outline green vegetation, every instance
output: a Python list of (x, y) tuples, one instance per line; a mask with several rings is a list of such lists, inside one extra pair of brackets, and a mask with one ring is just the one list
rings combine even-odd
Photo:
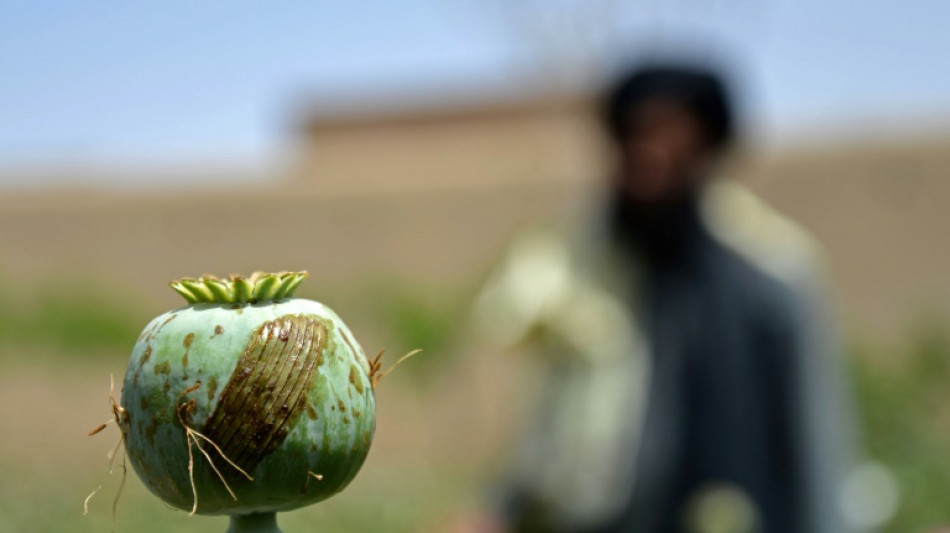
[(361, 336), (359, 340), (370, 358), (380, 349), (386, 348), (387, 360), (417, 349), (423, 349), (423, 354), (412, 359), (412, 364), (402, 365), (398, 373), (392, 375), (399, 380), (400, 376), (412, 378), (416, 384), (429, 383), (437, 377), (437, 370), (443, 367), (456, 352), (473, 292), (465, 287), (436, 287), (417, 280), (409, 280), (380, 277), (360, 284), (341, 288), (323, 287), (312, 293), (310, 285), (319, 286), (319, 280), (314, 280), (302, 286), (301, 296), (324, 302), (346, 319)]
[(149, 316), (141, 307), (133, 304), (131, 299), (118, 298), (93, 284), (78, 284), (74, 282), (50, 282), (38, 285), (31, 290), (0, 293), (0, 348), (3, 352), (27, 348), (33, 352), (40, 350), (61, 353), (65, 355), (128, 352)]
[(885, 348), (860, 345), (853, 351), (853, 378), (863, 424), (865, 450), (869, 456), (885, 464), (896, 478), (901, 494), (901, 504), (895, 517), (887, 526), (886, 531), (896, 533), (923, 531), (950, 524), (950, 508), (944, 500), (950, 492), (950, 421), (950, 335), (947, 328), (932, 324), (913, 329), (899, 345)]
[(380, 287), (377, 292), (378, 304), (375, 318), (380, 324), (385, 338), (391, 339), (395, 354), (401, 354), (420, 347), (425, 351), (425, 355), (414, 359), (411, 364), (399, 370), (428, 379), (433, 378), (434, 373), (453, 351), (457, 337), (464, 325), (467, 297), (461, 294), (427, 289), (417, 284), (393, 284)]
[[(280, 514), (278, 519), (280, 527), (289, 533), (313, 531), (367, 533), (385, 532), (414, 533), (420, 530), (419, 525), (446, 513), (458, 502), (461, 474), (449, 472), (436, 475), (408, 466), (398, 469), (373, 468), (371, 464), (343, 494), (314, 506)], [(77, 465), (74, 471), (64, 473), (28, 465), (18, 465), (0, 461), (5, 473), (0, 485), (0, 531), (30, 533), (50, 532), (107, 533), (113, 529), (112, 504), (122, 471), (118, 467), (111, 478), (105, 474), (104, 463)], [(226, 517), (188, 516), (187, 512), (175, 510), (164, 505), (144, 488), (130, 468), (118, 508), (115, 523), (118, 533), (165, 533), (169, 531), (184, 533), (223, 533), (229, 525)], [(100, 483), (103, 488), (88, 502), (89, 514), (83, 516), (83, 499)], [(89, 476), (93, 469), (99, 475)]]

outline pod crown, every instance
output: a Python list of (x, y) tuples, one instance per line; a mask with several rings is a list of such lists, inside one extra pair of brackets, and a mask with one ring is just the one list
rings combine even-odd
[(197, 278), (182, 278), (169, 283), (170, 287), (184, 297), (189, 304), (202, 303), (234, 303), (238, 304), (257, 303), (291, 297), (294, 291), (309, 275), (307, 271), (270, 273), (258, 271), (247, 277), (235, 274), (222, 278), (207, 274)]

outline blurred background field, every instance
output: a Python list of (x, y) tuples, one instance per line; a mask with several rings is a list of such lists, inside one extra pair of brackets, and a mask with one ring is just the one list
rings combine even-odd
[[(420, 281), (375, 280), (345, 288), (320, 289), (320, 282), (304, 288), (303, 295), (322, 298), (348, 318), (370, 351), (385, 344), (395, 354), (415, 346), (426, 346), (427, 354), (404, 366), (380, 388), (377, 440), (364, 470), (347, 492), (315, 507), (282, 515), (281, 523), (287, 531), (438, 531), (448, 515), (482, 497), (517, 413), (515, 399), (530, 368), (526, 361), (468, 351), (457, 342), (470, 286), (439, 287)], [(0, 440), (0, 465), (5, 473), (0, 484), (0, 531), (108, 531), (112, 527), (111, 506), (121, 480), (119, 461), (110, 477), (106, 455), (119, 438), (113, 427), (91, 438), (85, 434), (110, 416), (108, 398), (110, 374), (121, 380), (128, 346), (155, 310), (148, 297), (129, 294), (106, 298), (94, 287), (59, 283), (16, 301), (5, 295), (0, 412), (4, 438)], [(950, 342), (943, 321), (932, 317), (909, 325), (903, 332), (882, 343), (853, 338), (848, 355), (864, 429), (867, 454), (890, 468), (901, 487), (903, 502), (886, 531), (916, 531), (949, 519), (940, 499), (950, 486), (950, 467), (945, 450), (950, 446), (947, 383), (950, 378)], [(226, 528), (224, 518), (192, 518), (164, 507), (130, 472), (118, 508), (116, 524), (120, 531), (204, 531)], [(89, 501), (89, 516), (82, 515), (84, 497), (101, 485), (99, 492)]]
[[(287, 531), (304, 531), (316, 524), (330, 531), (436, 531), (452, 512), (482, 498), (518, 416), (520, 388), (530, 386), (530, 362), (511, 354), (482, 353), (466, 345), (465, 324), (469, 301), (509, 236), (527, 224), (557, 220), (573, 195), (568, 188), (526, 185), (375, 194), (329, 194), (258, 190), (200, 201), (173, 195), (58, 199), (65, 207), (29, 206), (28, 201), (4, 210), (1, 237), (7, 250), (20, 249), (15, 258), (5, 259), (8, 284), (0, 306), (0, 357), (3, 361), (0, 456), (6, 474), (0, 483), (1, 531), (104, 531), (111, 527), (111, 500), (118, 486), (119, 473), (108, 476), (106, 454), (119, 438), (113, 428), (91, 438), (85, 434), (109, 416), (109, 375), (121, 380), (128, 352), (141, 327), (158, 312), (181, 304), (164, 282), (182, 272), (249, 270), (262, 260), (265, 268), (304, 265), (313, 272), (300, 294), (326, 302), (349, 321), (368, 353), (384, 347), (393, 355), (421, 346), (427, 351), (402, 367), (380, 389), (377, 441), (364, 470), (347, 492), (315, 508), (290, 513), (281, 520)], [(946, 282), (938, 276), (892, 281), (886, 273), (934, 268), (915, 264), (929, 249), (921, 234), (934, 230), (914, 220), (941, 215), (917, 211), (906, 216), (888, 215), (906, 225), (906, 233), (888, 242), (873, 238), (859, 248), (852, 234), (836, 247), (833, 232), (822, 236), (839, 286), (849, 347), (848, 354), (869, 456), (888, 466), (899, 481), (903, 502), (887, 531), (914, 531), (950, 520), (940, 499), (950, 487), (948, 384), (950, 377), (950, 338), (937, 294)], [(130, 473), (116, 523), (124, 531), (200, 531), (225, 527), (223, 519), (192, 518), (168, 510)], [(805, 188), (799, 218), (817, 230), (826, 219), (830, 230), (840, 230), (841, 205)], [(912, 300), (892, 282), (936, 291)], [(266, 220), (243, 216), (263, 203), (273, 207)], [(100, 484), (104, 487), (90, 502), (90, 516), (82, 516), (82, 499)], [(796, 188), (774, 199), (794, 210)], [(864, 175), (857, 170), (837, 175), (860, 183)], [(917, 256), (891, 252), (913, 246), (919, 236)], [(44, 245), (14, 248), (14, 239)], [(247, 255), (248, 242), (268, 248)], [(199, 251), (211, 241), (213, 253)], [(917, 205), (936, 201), (929, 195)]]
[[(517, 2), (510, 12), (499, 3), (456, 2), (446, 9), (407, 0), (377, 11), (336, 6), (262, 10), (170, 5), (162, 9), (58, 6), (53, 15), (22, 6), (0, 17), (0, 61), (17, 74), (0, 95), (0, 170), (0, 467), (0, 532), (109, 531), (120, 471), (109, 475), (106, 455), (119, 438), (113, 427), (91, 438), (87, 433), (109, 417), (110, 374), (120, 383), (130, 348), (148, 319), (182, 303), (165, 283), (180, 276), (304, 268), (312, 274), (298, 294), (326, 302), (345, 318), (368, 353), (385, 347), (392, 358), (419, 346), (426, 351), (398, 369), (379, 389), (377, 438), (367, 464), (349, 489), (325, 503), (280, 517), (287, 531), (441, 532), (450, 516), (484, 496), (525, 407), (519, 400), (532, 385), (532, 362), (520, 356), (480, 351), (465, 332), (469, 303), (508, 241), (519, 231), (538, 224), (565, 225), (585, 217), (606, 171), (593, 113), (595, 80), (627, 54), (696, 34), (728, 42), (753, 86), (761, 70), (761, 94), (750, 96), (749, 146), (725, 170), (815, 235), (825, 250), (868, 456), (890, 468), (902, 497), (887, 533), (920, 532), (950, 525), (950, 335), (950, 179), (950, 83), (938, 68), (946, 44), (935, 2), (914, 1), (895, 13), (846, 1), (832, 8), (819, 2), (635, 2), (637, 10), (615, 2)], [(224, 531), (224, 518), (191, 517), (166, 509), (130, 471), (115, 522), (119, 531)], [(86, 517), (82, 500), (100, 484)], [(495, 56), (506, 58), (495, 70), (485, 66)]]

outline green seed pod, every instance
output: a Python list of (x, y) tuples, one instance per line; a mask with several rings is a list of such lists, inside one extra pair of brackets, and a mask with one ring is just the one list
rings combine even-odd
[(290, 297), (307, 273), (281, 273), (223, 280), (212, 277), (174, 281), (171, 286), (188, 300), (189, 306), (161, 314), (146, 326), (132, 352), (117, 413), (129, 460), (144, 484), (169, 505), (193, 512), (258, 517), (315, 503), (341, 491), (354, 477), (367, 456), (375, 429), (375, 403), (372, 380), (379, 364), (370, 364), (349, 329), (334, 312), (319, 302)]

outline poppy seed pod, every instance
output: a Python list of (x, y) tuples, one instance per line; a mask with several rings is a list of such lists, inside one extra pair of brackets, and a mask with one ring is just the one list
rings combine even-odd
[(331, 309), (316, 301), (292, 298), (292, 293), (307, 275), (304, 271), (219, 279), (211, 276), (175, 281), (171, 285), (189, 304), (156, 317), (144, 329), (131, 354), (116, 418), (121, 428), (129, 461), (149, 490), (174, 507), (195, 513), (232, 515), (231, 531), (277, 531), (273, 513), (316, 503), (342, 490), (355, 476), (367, 456), (376, 426), (373, 376), (379, 363), (370, 363), (344, 322)]

